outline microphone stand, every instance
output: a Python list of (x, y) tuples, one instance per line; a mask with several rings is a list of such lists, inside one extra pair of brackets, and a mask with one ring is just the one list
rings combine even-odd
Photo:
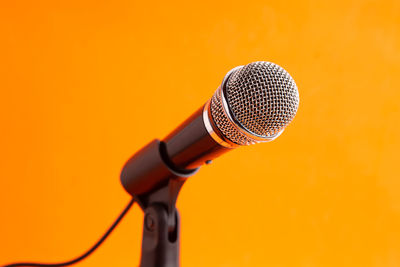
[(179, 191), (185, 181), (184, 179), (170, 179), (166, 185), (155, 191), (143, 196), (135, 197), (144, 213), (143, 231), (140, 267), (179, 267), (180, 235), (180, 218), (179, 213), (175, 205)]
[(180, 267), (180, 261), (179, 254), (180, 250), (180, 218), (179, 213), (176, 207), (176, 200), (183, 185), (187, 178), (197, 172), (199, 169), (185, 170), (178, 170), (174, 169), (163, 151), (162, 146), (160, 141), (156, 139), (150, 143), (131, 158), (125, 165), (121, 174), (121, 181), (124, 187), (133, 197), (144, 213), (142, 245), (140, 267)]

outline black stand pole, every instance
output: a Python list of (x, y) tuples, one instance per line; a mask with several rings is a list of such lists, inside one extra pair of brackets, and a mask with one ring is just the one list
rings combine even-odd
[(177, 223), (173, 232), (169, 232), (168, 225), (168, 216), (164, 207), (156, 204), (148, 208), (145, 215), (143, 233), (142, 248), (141, 261), (140, 266), (143, 267), (151, 266), (168, 267), (179, 267), (179, 248), (180, 244), (179, 235), (179, 216), (176, 212), (176, 219)]
[(131, 158), (125, 165), (121, 174), (121, 181), (124, 187), (134, 198), (145, 214), (144, 219), (142, 247), (140, 267), (179, 267), (180, 263), (179, 257), (180, 239), (180, 220), (179, 213), (176, 208), (176, 201), (181, 188), (188, 177), (194, 174), (199, 169), (187, 170), (181, 170), (177, 169), (172, 165), (164, 152), (162, 144), (159, 140), (154, 140)]
[(167, 185), (158, 190), (147, 195), (145, 201), (141, 201), (141, 203), (146, 203), (143, 210), (145, 214), (144, 220), (142, 246), (142, 250), (140, 267), (179, 267), (180, 231), (180, 219), (179, 214), (175, 206), (176, 201), (179, 191), (185, 180), (179, 180), (171, 179)]

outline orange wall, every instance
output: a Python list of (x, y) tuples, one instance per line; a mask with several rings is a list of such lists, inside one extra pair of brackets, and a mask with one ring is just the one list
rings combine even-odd
[[(117, 0), (113, 1), (2, 1), (0, 5), (0, 215), (0, 265), (16, 260), (57, 261), (68, 259), (86, 250), (106, 229), (130, 199), (118, 181), (120, 169), (129, 156), (152, 139), (163, 137), (207, 100), (218, 86), (226, 72), (236, 66), (258, 60), (272, 61), (286, 68), (296, 80), (301, 98), (299, 113), (284, 134), (274, 142), (239, 149), (216, 160), (187, 182), (178, 201), (183, 223), (181, 257), (182, 267), (297, 266), (400, 266), (400, 181), (399, 177), (400, 121), (400, 1), (198, 1), (166, 2)], [(78, 266), (138, 266), (143, 214), (136, 205), (109, 240), (93, 256)]]

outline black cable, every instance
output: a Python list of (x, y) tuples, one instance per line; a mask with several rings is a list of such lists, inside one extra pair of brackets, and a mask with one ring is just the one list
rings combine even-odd
[(39, 263), (15, 263), (3, 266), (4, 267), (20, 267), (24, 266), (29, 267), (41, 267), (39, 266), (55, 267), (68, 266), (79, 262), (87, 257), (97, 249), (106, 239), (116, 227), (126, 214), (134, 203), (134, 199), (132, 199), (121, 213), (119, 216), (107, 231), (99, 240), (96, 244), (95, 244), (86, 252), (77, 258), (74, 259), (66, 262), (60, 263), (51, 264)]

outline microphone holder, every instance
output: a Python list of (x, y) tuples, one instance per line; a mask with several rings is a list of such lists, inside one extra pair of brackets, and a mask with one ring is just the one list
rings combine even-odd
[(180, 267), (180, 216), (176, 206), (176, 201), (180, 191), (187, 178), (197, 172), (199, 168), (190, 170), (179, 170), (173, 167), (167, 156), (162, 142), (156, 139), (150, 143), (134, 155), (125, 165), (121, 173), (121, 181), (124, 187), (132, 196), (139, 205), (144, 214), (142, 245), (140, 267)]
[(142, 247), (140, 267), (179, 267), (180, 237), (180, 216), (175, 204), (179, 191), (185, 181), (171, 179), (168, 184), (153, 192), (147, 195), (136, 197), (137, 202), (144, 212)]

